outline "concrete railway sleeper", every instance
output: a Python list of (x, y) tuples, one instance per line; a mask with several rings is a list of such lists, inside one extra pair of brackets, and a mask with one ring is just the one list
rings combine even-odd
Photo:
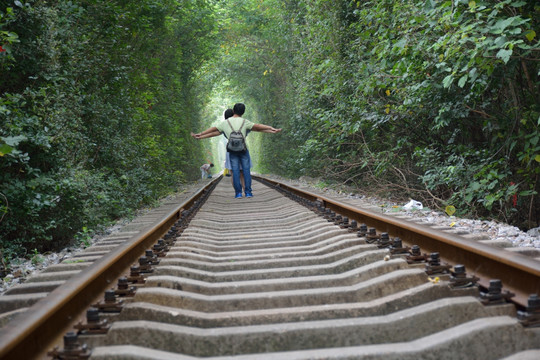
[[(451, 247), (466, 249), (476, 246), (473, 241), (451, 235), (443, 239), (440, 231), (351, 207), (330, 199), (260, 177), (254, 185), (255, 198), (233, 200), (229, 183), (216, 180), (196, 193), (197, 200), (190, 198), (158, 215), (153, 221), (168, 225), (141, 235), (135, 231), (106, 239), (69, 263), (54, 266), (1, 297), (0, 304), (4, 319), (13, 319), (0, 330), (1, 359), (43, 357), (53, 339), (34, 334), (33, 343), (49, 345), (46, 349), (33, 347), (25, 340), (9, 333), (21, 323), (30, 328), (30, 319), (18, 317), (20, 312), (30, 314), (59, 300), (53, 297), (86, 273), (93, 273), (107, 260), (128, 252), (127, 248), (137, 248), (138, 254), (112, 275), (97, 275), (108, 278), (101, 285), (106, 295), (84, 301), (85, 320), (79, 321), (73, 310), (55, 305), (71, 330), (64, 335), (63, 344), (49, 352), (49, 358), (68, 359), (465, 359), (540, 359), (540, 262), (514, 254), (506, 257), (504, 272), (519, 262), (518, 272), (504, 278), (523, 274), (532, 284), (511, 281), (510, 291), (499, 277), (490, 278), (473, 263), (478, 257), (505, 258), (499, 250), (489, 251), (482, 244), (476, 255), (462, 254), (466, 266), (443, 252)], [(60, 315), (50, 316), (31, 328), (44, 331), (41, 323), (63, 320)], [(426, 239), (433, 230), (436, 234), (432, 244)], [(443, 240), (440, 250), (434, 243)]]

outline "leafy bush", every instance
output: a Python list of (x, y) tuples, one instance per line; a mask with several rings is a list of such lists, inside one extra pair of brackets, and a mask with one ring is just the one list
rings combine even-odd
[[(82, 229), (89, 229), (129, 213), (134, 209), (154, 201), (177, 187), (179, 183), (197, 177), (201, 151), (188, 135), (200, 117), (199, 110), (195, 105), (200, 94), (192, 90), (191, 84), (201, 63), (210, 56), (214, 23), (210, 5), (207, 1), (146, 0), (135, 2), (93, 0), (81, 2), (14, 1), (0, 8), (0, 134), (0, 192), (2, 200), (0, 207), (0, 246), (5, 249), (4, 255), (19, 255), (34, 249), (41, 251), (57, 249), (65, 245)], [(201, 42), (191, 41), (194, 36), (199, 37)]]
[[(535, 1), (503, 0), (421, 0), (337, 1), (315, 0), (295, 2), (276, 0), (262, 2), (243, 0), (228, 8), (234, 19), (223, 36), (223, 74), (263, 116), (271, 116), (272, 122), (286, 127), (280, 140), (261, 140), (265, 154), (262, 168), (293, 176), (320, 174), (325, 177), (359, 186), (378, 184), (381, 189), (398, 191), (403, 197), (415, 197), (439, 206), (453, 203), (464, 215), (471, 214), (504, 219), (524, 228), (538, 226), (540, 207), (537, 195), (540, 188), (538, 180), (540, 160), (539, 133), (540, 46), (537, 34), (540, 8)], [(240, 8), (244, 17), (233, 16)]]

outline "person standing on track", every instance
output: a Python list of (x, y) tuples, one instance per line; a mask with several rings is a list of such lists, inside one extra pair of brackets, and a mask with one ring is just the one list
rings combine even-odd
[[(229, 174), (232, 174), (232, 168), (230, 160), (230, 154), (227, 150), (226, 155), (225, 164), (225, 168), (228, 170)], [(243, 173), (242, 168), (242, 166), (240, 166), (240, 180), (242, 188), (245, 193), (245, 185)], [(234, 111), (231, 109), (227, 109), (224, 114), (224, 116), (225, 120), (230, 118), (234, 115)], [(249, 150), (247, 150), (247, 155), (249, 158), (250, 169), (252, 167), (251, 156), (250, 158)], [(234, 187), (233, 177), (231, 177), (231, 185)], [(247, 137), (248, 133), (246, 133)]]
[[(216, 136), (222, 133), (226, 138), (230, 137), (231, 132), (237, 131), (241, 132), (245, 140), (248, 130), (254, 131), (272, 133), (278, 133), (283, 129), (276, 129), (270, 126), (262, 124), (256, 124), (242, 117), (245, 111), (245, 105), (242, 103), (236, 103), (233, 108), (234, 115), (226, 121), (219, 124), (215, 127), (211, 127), (201, 133), (195, 134), (190, 134), (197, 139), (201, 139)], [(250, 162), (249, 153), (247, 149), (243, 151), (234, 152), (230, 151), (229, 154), (233, 176), (233, 185), (235, 192), (235, 198), (242, 198), (242, 185), (240, 181), (240, 167), (241, 165), (245, 184), (244, 193), (246, 198), (253, 197), (251, 185)]]

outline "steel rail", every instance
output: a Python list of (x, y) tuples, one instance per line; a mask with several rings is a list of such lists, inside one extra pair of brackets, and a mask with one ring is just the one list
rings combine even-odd
[(192, 197), (180, 204), (171, 211), (158, 223), (150, 226), (141, 233), (128, 240), (84, 270), (53, 291), (45, 298), (39, 301), (31, 307), (26, 312), (15, 318), (16, 325), (13, 321), (0, 330), (0, 359), (10, 359), (19, 360), (36, 358), (36, 355), (48, 350), (59, 336), (58, 332), (70, 325), (83, 311), (89, 307), (98, 294), (102, 293), (113, 285), (115, 280), (129, 269), (134, 262), (161, 237), (168, 231), (181, 215), (182, 211), (190, 208), (197, 199), (201, 197), (208, 188), (221, 179), (220, 177), (213, 180), (196, 192)]
[(490, 279), (500, 279), (505, 289), (516, 294), (512, 301), (523, 307), (527, 306), (527, 301), (530, 294), (540, 294), (540, 262), (520, 254), (487, 245), (452, 234), (391, 216), (359, 208), (292, 186), (260, 176), (252, 176), (258, 180), (262, 180), (312, 201), (319, 201), (327, 208), (360, 223), (376, 228), (378, 232), (387, 232), (390, 236), (402, 238), (403, 243), (420, 246), (423, 253), (439, 252), (441, 259), (453, 265), (461, 264), (465, 266), (468, 274), (473, 274), (480, 278), (479, 283), (483, 288), (488, 288)]

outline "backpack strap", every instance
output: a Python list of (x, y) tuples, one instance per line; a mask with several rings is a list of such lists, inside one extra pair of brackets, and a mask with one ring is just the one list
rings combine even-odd
[(235, 131), (230, 122), (229, 119), (226, 119), (226, 120), (228, 123), (230, 127), (233, 132)]
[(231, 124), (229, 120), (230, 119), (226, 119), (226, 120), (228, 123), (230, 127), (233, 132), (240, 132), (245, 122), (245, 119), (243, 119), (243, 121), (239, 129), (238, 130), (234, 130), (234, 129)]

